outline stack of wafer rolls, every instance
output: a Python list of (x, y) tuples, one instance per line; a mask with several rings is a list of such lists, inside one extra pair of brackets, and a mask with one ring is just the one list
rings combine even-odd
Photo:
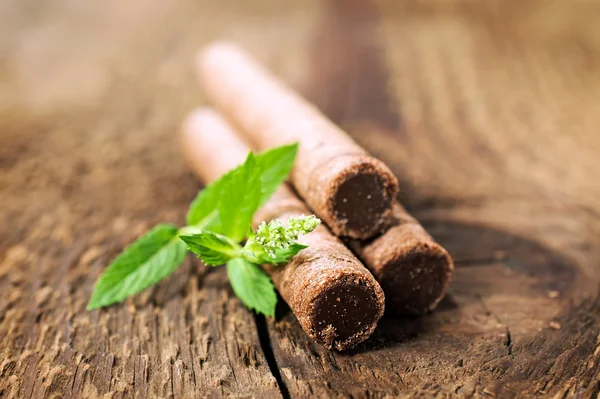
[[(380, 286), (373, 276), (346, 246), (324, 226), (320, 225), (314, 232), (300, 238), (300, 242), (308, 246), (283, 266), (264, 266), (282, 297), (288, 304), (302, 327), (312, 339), (328, 348), (343, 350), (353, 347), (370, 336), (384, 312), (384, 294)], [(185, 120), (182, 131), (182, 145), (185, 156), (195, 173), (206, 182), (213, 181), (229, 170), (243, 162), (250, 149), (236, 134), (231, 126), (215, 112), (207, 109), (198, 109)], [(255, 216), (253, 223), (255, 228), (262, 221), (279, 219), (285, 222), (290, 217), (296, 217), (310, 213), (305, 204), (296, 197), (288, 187), (282, 186)]]
[(214, 43), (198, 54), (197, 63), (200, 79), (208, 95), (222, 112), (241, 129), (237, 132), (255, 149), (262, 150), (296, 141), (300, 144), (295, 167), (290, 176), (290, 181), (298, 194), (306, 203), (331, 229), (333, 233), (344, 238), (349, 246), (380, 283), (385, 293), (387, 311), (399, 314), (423, 314), (433, 309), (444, 296), (453, 272), (452, 258), (395, 199), (398, 188), (397, 180), (387, 166), (369, 155), (342, 131), (309, 104), (273, 76), (243, 51), (228, 43)]

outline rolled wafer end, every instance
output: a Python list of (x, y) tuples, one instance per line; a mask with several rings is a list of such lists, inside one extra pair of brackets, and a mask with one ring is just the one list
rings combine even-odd
[(444, 296), (451, 279), (453, 268), (452, 260), (446, 250), (434, 242), (425, 242), (412, 246), (398, 247), (395, 255), (381, 265), (379, 276), (382, 287), (388, 294), (387, 305), (390, 312), (398, 314), (404, 314), (421, 315), (434, 309)]
[(309, 247), (294, 257), (287, 267), (266, 266), (280, 292), (296, 315), (302, 327), (312, 339), (329, 349), (346, 350), (365, 340), (371, 335), (384, 312), (385, 298), (383, 291), (374, 278), (339, 241), (329, 240), (319, 243), (319, 237), (323, 235), (331, 237), (322, 225), (319, 230), (307, 235), (305, 243), (310, 240)]
[(352, 247), (372, 272), (386, 293), (386, 310), (391, 313), (409, 315), (420, 315), (434, 309), (444, 296), (451, 279), (454, 267), (452, 259), (446, 250), (432, 239), (425, 229), (396, 205), (394, 209), (393, 226), (385, 233), (367, 244), (352, 241)]
[(316, 297), (309, 317), (314, 330), (315, 340), (324, 344), (324, 346), (342, 351), (352, 347), (368, 338), (374, 330), (380, 317), (383, 315), (384, 305), (383, 293), (378, 292), (381, 288), (359, 274), (354, 276), (345, 276), (336, 280)]
[(314, 172), (313, 183), (311, 189), (311, 197), (316, 199), (315, 208), (327, 224), (336, 235), (359, 239), (367, 239), (381, 232), (389, 225), (392, 212), (392, 203), (398, 191), (398, 181), (386, 165), (380, 161), (367, 155), (358, 155), (354, 154), (335, 158)]

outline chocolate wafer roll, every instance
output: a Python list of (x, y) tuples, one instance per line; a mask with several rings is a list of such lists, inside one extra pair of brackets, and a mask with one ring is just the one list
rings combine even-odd
[(386, 310), (395, 314), (416, 315), (423, 314), (433, 309), (444, 296), (454, 269), (452, 259), (446, 250), (436, 242), (425, 230), (399, 203), (395, 202), (393, 208), (392, 225), (385, 233), (369, 242), (363, 242), (356, 240), (349, 240), (350, 245), (353, 250), (369, 269), (380, 283), (386, 295)]
[[(334, 348), (341, 351), (350, 348), (369, 337), (374, 330), (384, 310), (384, 293), (372, 275), (342, 242), (337, 239), (325, 226), (320, 225), (314, 232), (300, 238), (300, 242), (309, 246), (292, 258), (288, 264), (280, 266), (265, 265), (265, 270), (270, 274), (277, 289), (298, 319), (301, 326), (312, 339), (328, 348)], [(193, 112), (186, 120), (183, 130), (183, 149), (188, 161), (197, 175), (206, 182), (214, 180), (228, 170), (243, 162), (249, 149), (235, 134), (230, 126), (215, 112), (204, 109)], [(311, 213), (286, 186), (282, 186), (255, 216), (255, 227), (262, 221), (268, 221), (277, 218), (285, 222), (289, 218)]]
[(215, 43), (204, 50), (198, 57), (198, 66), (202, 82), (209, 96), (226, 115), (242, 128), (241, 132), (255, 148), (264, 149), (294, 142), (300, 143), (295, 167), (289, 177), (296, 190), (306, 203), (331, 229), (335, 235), (361, 239), (367, 239), (382, 231), (391, 219), (392, 202), (398, 191), (398, 180), (386, 165), (371, 156), (338, 127), (324, 117), (318, 110), (276, 79), (241, 50), (228, 43)]

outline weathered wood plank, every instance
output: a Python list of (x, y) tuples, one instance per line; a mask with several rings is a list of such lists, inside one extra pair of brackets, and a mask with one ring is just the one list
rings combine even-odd
[[(126, 397), (265, 396), (401, 396), (595, 396), (600, 388), (599, 310), (600, 187), (593, 178), (600, 172), (598, 123), (600, 46), (599, 7), (593, 2), (523, 2), (420, 1), (411, 3), (343, 1), (280, 2), (269, 0), (223, 4), (216, 2), (111, 1), (95, 4), (64, 0), (45, 8), (41, 3), (17, 2), (0, 4), (0, 92), (0, 396)], [(83, 309), (100, 270), (125, 246), (154, 223), (161, 221), (181, 222), (187, 205), (198, 187), (180, 157), (173, 137), (184, 114), (203, 100), (195, 83), (191, 61), (197, 48), (218, 37), (236, 40), (307, 96), (396, 171), (403, 185), (402, 200), (456, 258), (458, 270), (448, 297), (433, 314), (417, 319), (385, 318), (371, 339), (351, 353), (328, 352), (310, 342), (289, 312), (268, 325), (268, 338), (228, 289), (224, 271), (208, 270), (191, 259), (167, 281), (121, 306), (90, 313)], [(272, 349), (279, 371), (276, 379), (266, 363)]]

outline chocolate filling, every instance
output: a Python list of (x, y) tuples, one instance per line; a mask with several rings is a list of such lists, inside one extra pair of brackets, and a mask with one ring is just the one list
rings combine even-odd
[(386, 267), (379, 280), (386, 295), (387, 307), (398, 312), (403, 311), (407, 313), (421, 314), (429, 310), (442, 296), (448, 283), (450, 266), (447, 258), (443, 253), (433, 252), (422, 252), (410, 253), (390, 263)]
[(352, 337), (356, 334), (371, 326), (378, 318), (380, 314), (380, 310), (375, 296), (372, 290), (367, 289), (367, 287), (360, 285), (360, 282), (355, 283), (346, 281), (336, 285), (320, 294), (315, 302), (313, 314), (317, 333), (333, 334), (336, 341), (343, 341)]
[(340, 185), (333, 199), (333, 206), (334, 212), (340, 219), (344, 220), (348, 229), (353, 230), (363, 231), (379, 224), (383, 214), (389, 209), (391, 198), (385, 198), (383, 193), (385, 189), (380, 179), (377, 175), (369, 173), (361, 173), (350, 178)]

